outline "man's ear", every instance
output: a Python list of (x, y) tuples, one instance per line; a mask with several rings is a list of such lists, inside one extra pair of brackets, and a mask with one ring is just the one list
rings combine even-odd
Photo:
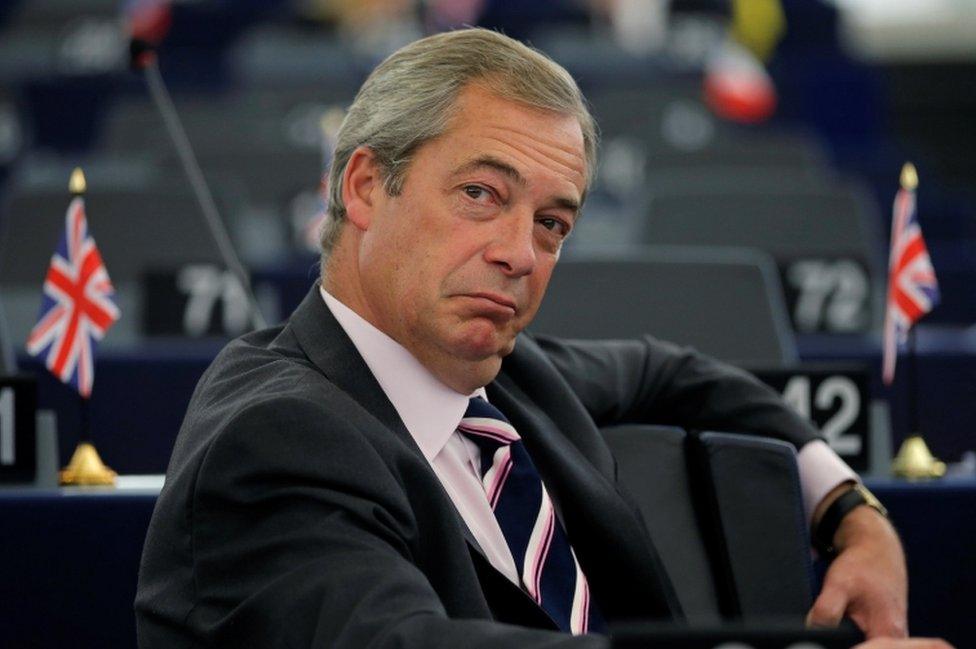
[(360, 230), (367, 230), (371, 223), (378, 191), (383, 191), (383, 183), (380, 173), (379, 165), (373, 151), (366, 146), (360, 146), (353, 151), (344, 171), (342, 182), (342, 196), (346, 211), (347, 220)]

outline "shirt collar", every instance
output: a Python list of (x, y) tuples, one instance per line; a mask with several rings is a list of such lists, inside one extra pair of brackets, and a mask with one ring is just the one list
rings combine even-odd
[(319, 286), (326, 305), (355, 346), (426, 458), (430, 462), (438, 455), (456, 429), (464, 414), (471, 396), (487, 396), (483, 387), (468, 395), (460, 394), (442, 383), (405, 348)]

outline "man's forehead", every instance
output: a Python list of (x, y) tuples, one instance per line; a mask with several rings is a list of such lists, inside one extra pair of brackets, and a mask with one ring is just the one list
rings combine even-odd
[(450, 123), (441, 137), (456, 137), (459, 141), (457, 167), (478, 165), (493, 167), (517, 180), (510, 167), (524, 172), (533, 162), (548, 167), (568, 178), (578, 177), (580, 181), (572, 183), (581, 191), (585, 190), (587, 162), (581, 124), (574, 114), (544, 109), (502, 96), (487, 89), (474, 86), (464, 89), (459, 97)]
[(496, 108), (501, 107), (511, 112), (521, 112), (529, 115), (540, 116), (551, 122), (565, 122), (574, 126), (563, 129), (568, 136), (574, 130), (582, 143), (582, 126), (578, 116), (573, 111), (568, 109), (564, 110), (544, 107), (513, 95), (500, 89), (481, 81), (473, 81), (464, 85), (459, 91), (455, 100), (453, 114), (450, 126), (464, 120), (465, 116), (473, 112), (482, 111), (488, 103)]

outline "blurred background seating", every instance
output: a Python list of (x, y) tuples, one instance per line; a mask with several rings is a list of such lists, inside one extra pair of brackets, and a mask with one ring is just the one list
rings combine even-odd
[[(976, 380), (976, 210), (974, 206), (976, 127), (976, 10), (964, 3), (886, 3), (867, 0), (790, 0), (756, 3), (734, 0), (535, 0), (187, 0), (172, 2), (170, 31), (159, 49), (159, 66), (268, 322), (286, 318), (318, 276), (317, 235), (333, 136), (357, 88), (376, 63), (399, 46), (432, 31), (479, 23), (527, 40), (567, 67), (577, 78), (600, 125), (602, 144), (596, 180), (532, 330), (578, 337), (652, 335), (687, 344), (759, 372), (831, 435), (838, 451), (863, 472), (881, 473), (910, 429), (909, 394), (914, 396), (925, 437), (937, 456), (954, 463), (972, 451)], [(37, 376), (39, 407), (56, 412), (62, 465), (75, 446), (82, 423), (76, 396), (22, 351), (37, 314), (45, 270), (63, 226), (70, 169), (81, 165), (88, 176), (87, 218), (115, 286), (123, 316), (101, 345), (90, 412), (94, 440), (107, 463), (123, 474), (163, 473), (190, 394), (201, 373), (226, 340), (251, 328), (242, 289), (222, 264), (160, 116), (140, 76), (128, 70), (128, 46), (118, 0), (16, 0), (0, 4), (0, 361)], [(942, 302), (917, 328), (916, 376), (910, 381), (903, 358), (894, 386), (882, 387), (879, 370), (891, 203), (905, 159), (919, 168), (918, 213), (941, 287)], [(932, 599), (920, 620), (951, 639), (965, 636), (938, 613), (951, 607)], [(906, 504), (898, 516), (912, 521), (909, 543), (924, 544), (917, 508)], [(914, 570), (945, 569), (936, 557), (914, 558)], [(914, 496), (897, 485), (881, 485), (908, 503)]]
[[(877, 380), (891, 201), (902, 161), (912, 158), (920, 169), (919, 213), (942, 289), (943, 302), (919, 328), (918, 394), (926, 435), (937, 454), (954, 461), (973, 446), (958, 424), (976, 414), (964, 392), (976, 383), (973, 338), (976, 222), (970, 189), (976, 169), (955, 143), (972, 142), (972, 58), (958, 38), (933, 54), (920, 45), (907, 54), (882, 37), (889, 24), (857, 3), (783, 1), (751, 14), (735, 1), (651, 3), (552, 0), (532, 9), (502, 0), (349, 3), (337, 0), (201, 1), (172, 3), (170, 31), (159, 50), (160, 67), (226, 225), (247, 266), (266, 320), (279, 321), (297, 304), (318, 273), (315, 249), (332, 138), (359, 83), (382, 56), (421, 34), (466, 23), (503, 29), (547, 51), (577, 76), (602, 130), (600, 166), (581, 221), (535, 327), (541, 332), (617, 336), (645, 330), (756, 369), (840, 360), (863, 368), (868, 378), (866, 400), (892, 415), (873, 418), (873, 432), (895, 447), (909, 432), (901, 397), (909, 388), (902, 373), (889, 391)], [(103, 442), (108, 461), (128, 470), (162, 471), (181, 413), (154, 422), (136, 443), (123, 441), (133, 422), (122, 404), (142, 403), (133, 384), (111, 386), (115, 363), (184, 377), (159, 387), (158, 401), (183, 405), (194, 377), (225, 340), (248, 329), (243, 295), (219, 260), (170, 139), (139, 75), (128, 70), (123, 21), (116, 1), (7, 2), (0, 12), (0, 289), (8, 348), (20, 349), (37, 314), (44, 270), (60, 230), (70, 169), (80, 164), (89, 176), (88, 215), (117, 292), (124, 317), (103, 342), (92, 414)], [(609, 307), (611, 285), (642, 307), (617, 319), (564, 319), (566, 294), (579, 284), (591, 295), (581, 303)], [(71, 449), (76, 432), (70, 394), (42, 376), (41, 405), (58, 410), (62, 448)], [(930, 30), (966, 19), (946, 9), (927, 18)], [(142, 444), (162, 453), (153, 459), (130, 447)], [(32, 371), (37, 363), (21, 354), (20, 367)]]

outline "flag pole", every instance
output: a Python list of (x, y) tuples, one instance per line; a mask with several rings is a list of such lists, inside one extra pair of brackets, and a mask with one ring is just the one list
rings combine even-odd
[[(913, 480), (917, 479), (938, 478), (945, 474), (946, 465), (934, 457), (923, 438), (921, 432), (918, 403), (917, 339), (913, 323), (909, 323), (907, 335), (908, 351), (908, 403), (909, 435), (902, 444), (892, 464), (892, 472), (897, 476)], [(918, 174), (913, 164), (906, 162), (902, 170), (900, 178), (901, 189), (906, 192), (915, 192), (918, 185)]]
[[(90, 401), (88, 397), (79, 392), (77, 397), (80, 401), (80, 420), (79, 441), (68, 465), (60, 471), (59, 478), (60, 485), (73, 486), (111, 486), (115, 484), (117, 473), (104, 464), (91, 440)], [(81, 168), (74, 168), (69, 181), (69, 190), (75, 200), (83, 197), (87, 189), (87, 183)]]
[[(908, 384), (909, 392), (908, 399), (909, 421), (909, 436), (921, 436), (917, 393), (918, 385), (916, 355), (916, 330), (914, 326), (909, 326), (908, 337)], [(900, 178), (900, 184), (903, 190), (915, 193), (918, 187), (918, 175), (915, 166), (907, 161), (903, 166)]]
[(80, 418), (79, 441), (82, 442), (91, 442), (90, 410), (90, 403), (89, 398), (83, 396), (79, 393), (78, 397), (80, 401)]
[(908, 369), (907, 367), (909, 393), (908, 398), (909, 424), (909, 435), (921, 435), (918, 402), (918, 384), (916, 347), (917, 343), (917, 336), (915, 326), (908, 331)]
[(902, 444), (892, 466), (893, 474), (912, 480), (942, 477), (946, 471), (946, 464), (936, 458), (928, 447), (922, 434), (920, 422), (918, 391), (917, 338), (916, 329), (913, 327), (909, 329), (907, 342), (908, 352), (907, 380), (909, 393), (907, 400), (908, 409), (909, 435)]
[(131, 62), (133, 69), (143, 72), (153, 101), (162, 117), (169, 136), (175, 147), (207, 226), (224, 264), (238, 280), (249, 304), (252, 326), (257, 329), (265, 328), (267, 324), (258, 307), (248, 274), (239, 258), (217, 208), (213, 195), (206, 181), (171, 97), (160, 73), (157, 56), (151, 45), (146, 41), (134, 38), (130, 44)]
[[(84, 443), (90, 443), (91, 438), (90, 431), (90, 416), (88, 399), (78, 391), (77, 396), (79, 403), (80, 420), (79, 435), (79, 444)], [(76, 167), (71, 174), (69, 181), (69, 191), (73, 199), (78, 198), (84, 198), (87, 188), (87, 183), (83, 171), (80, 167)]]

